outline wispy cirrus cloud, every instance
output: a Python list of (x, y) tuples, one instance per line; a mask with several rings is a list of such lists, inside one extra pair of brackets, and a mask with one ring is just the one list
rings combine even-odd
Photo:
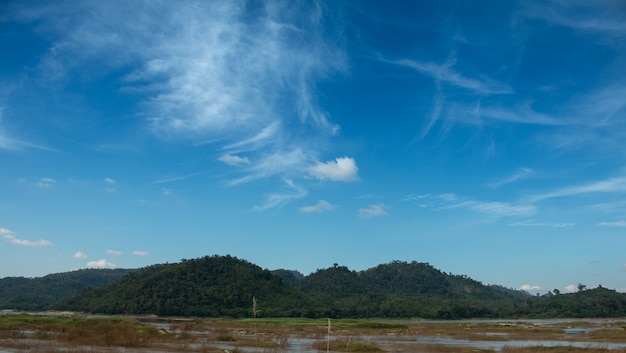
[(457, 194), (447, 193), (445, 194), (432, 194), (410, 195), (405, 198), (406, 201), (412, 201), (417, 202), (420, 207), (441, 211), (445, 210), (462, 209), (499, 217), (520, 217), (533, 215), (537, 211), (535, 206), (531, 204), (514, 204), (506, 202), (494, 201), (481, 201), (457, 196)]
[(132, 254), (136, 256), (143, 256), (141, 257), (149, 256), (149, 253), (146, 251), (133, 251)]
[(285, 180), (285, 186), (281, 192), (277, 192), (269, 194), (266, 198), (266, 202), (261, 205), (254, 206), (254, 210), (260, 211), (273, 208), (278, 207), (284, 204), (289, 201), (299, 199), (307, 195), (308, 191), (302, 187), (290, 180)]
[(517, 169), (517, 171), (511, 175), (489, 184), (491, 186), (497, 188), (504, 185), (516, 182), (520, 180), (523, 180), (535, 173), (531, 168), (522, 167)]
[(579, 30), (588, 31), (601, 32), (616, 35), (621, 35), (626, 34), (626, 25), (623, 20), (623, 5), (618, 1), (605, 1), (596, 3), (592, 2), (576, 0), (572, 1), (558, 1), (553, 0), (542, 2), (530, 2), (524, 3), (525, 8), (523, 14), (529, 17), (544, 20), (548, 22)]
[(601, 226), (608, 227), (626, 227), (626, 221), (615, 221), (611, 222), (600, 222), (595, 225)]
[[(230, 184), (234, 185), (272, 176), (294, 179), (308, 175), (306, 167), (318, 161), (318, 157), (340, 129), (319, 105), (316, 96), (316, 84), (332, 75), (345, 72), (347, 65), (344, 51), (337, 36), (328, 37), (328, 33), (341, 33), (332, 29), (328, 9), (318, 3), (275, 1), (249, 7), (233, 1), (212, 1), (205, 3), (187, 3), (183, 6), (166, 2), (138, 2), (122, 8), (113, 3), (94, 2), (79, 8), (63, 3), (17, 10), (16, 17), (29, 21), (39, 20), (55, 40), (40, 66), (49, 79), (62, 80), (72, 71), (83, 70), (87, 76), (90, 67), (97, 65), (100, 70), (123, 72), (121, 92), (142, 98), (138, 107), (151, 133), (162, 139), (212, 147), (221, 152), (220, 161), (237, 168)], [(155, 32), (153, 28), (165, 28), (169, 30)]]
[(571, 227), (577, 224), (573, 222), (543, 222), (530, 219), (523, 221), (511, 223), (510, 226), (517, 227), (539, 227), (558, 228), (562, 228)]
[(316, 205), (303, 206), (299, 208), (300, 212), (307, 213), (312, 213), (329, 211), (333, 210), (336, 206), (325, 200), (319, 200)]
[(122, 254), (122, 252), (120, 251), (108, 249), (107, 251), (106, 249), (106, 253), (113, 256), (121, 256)]
[(453, 59), (441, 64), (430, 62), (423, 62), (407, 59), (403, 59), (389, 62), (404, 66), (413, 69), (422, 74), (431, 77), (437, 83), (446, 84), (466, 89), (474, 93), (486, 95), (501, 94), (510, 94), (514, 92), (511, 87), (494, 80), (486, 79), (478, 79), (465, 76), (453, 69), (457, 59)]
[(16, 233), (8, 229), (4, 228), (0, 228), (0, 234), (8, 241), (12, 244), (30, 247), (52, 246), (52, 244), (50, 241), (41, 239), (34, 241), (23, 239), (17, 238)]
[(620, 176), (622, 177), (615, 177), (603, 180), (595, 181), (580, 185), (576, 185), (562, 188), (540, 194), (536, 194), (529, 197), (529, 199), (532, 203), (553, 198), (566, 197), (598, 193), (621, 193), (626, 192), (626, 177)]

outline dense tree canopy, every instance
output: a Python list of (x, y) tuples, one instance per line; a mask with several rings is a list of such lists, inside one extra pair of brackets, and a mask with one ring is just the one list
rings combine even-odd
[(57, 309), (110, 314), (153, 314), (165, 316), (252, 317), (253, 298), (257, 299), (257, 317), (312, 317), (357, 318), (368, 317), (407, 318), (411, 317), (444, 319), (514, 317), (607, 317), (626, 316), (626, 294), (599, 287), (588, 291), (585, 286), (576, 293), (539, 296), (532, 296), (527, 293), (498, 286), (489, 286), (464, 276), (447, 274), (426, 263), (395, 261), (358, 272), (337, 264), (305, 276), (296, 271), (286, 270), (270, 271), (231, 256), (209, 256), (198, 259), (184, 260), (178, 263), (155, 265), (137, 270), (85, 270), (47, 276), (39, 279), (7, 278), (0, 280), (0, 308), (27, 310)]

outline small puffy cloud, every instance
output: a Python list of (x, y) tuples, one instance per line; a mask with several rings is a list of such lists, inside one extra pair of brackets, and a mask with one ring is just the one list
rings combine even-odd
[(8, 229), (0, 228), (0, 235), (1, 235), (12, 244), (32, 247), (45, 246), (49, 246), (53, 244), (49, 241), (41, 239), (36, 241), (32, 241), (23, 239), (16, 238), (16, 233)]
[(117, 182), (114, 179), (110, 178), (106, 177), (108, 178), (104, 178), (104, 182), (108, 184), (114, 184)]
[(385, 210), (386, 206), (384, 204), (380, 203), (378, 204), (372, 204), (370, 205), (366, 208), (362, 208), (357, 211), (357, 215), (360, 217), (365, 218), (369, 218), (373, 217), (386, 215), (387, 213)]
[(149, 256), (149, 253), (145, 251), (133, 251), (132, 254), (138, 256)]
[(34, 185), (36, 185), (43, 188), (50, 188), (54, 186), (56, 182), (56, 180), (51, 178), (42, 178)]
[(122, 252), (121, 251), (111, 250), (110, 249), (105, 252), (108, 254), (114, 256), (118, 256), (122, 255)]
[(538, 291), (542, 289), (540, 286), (536, 285), (524, 284), (518, 289), (525, 291)]
[(251, 163), (247, 157), (239, 157), (241, 156), (227, 154), (222, 156), (218, 158), (218, 160), (228, 165), (233, 166), (238, 166), (247, 164)]
[(319, 162), (308, 168), (309, 173), (314, 177), (321, 180), (342, 181), (348, 182), (358, 180), (358, 168), (354, 159), (349, 157), (341, 157), (325, 163)]
[(304, 206), (299, 209), (301, 212), (305, 213), (309, 213), (320, 212), (329, 211), (335, 208), (336, 206), (324, 200), (319, 200), (317, 204), (308, 206)]
[(112, 269), (117, 268), (117, 265), (108, 261), (105, 259), (99, 259), (101, 260), (87, 262), (86, 265), (87, 268), (93, 268)]
[(565, 291), (569, 293), (576, 292), (578, 291), (578, 286), (574, 284), (571, 284), (564, 287)]
[(86, 259), (87, 257), (87, 255), (83, 252), (80, 251), (76, 252), (73, 256), (73, 258), (78, 259)]

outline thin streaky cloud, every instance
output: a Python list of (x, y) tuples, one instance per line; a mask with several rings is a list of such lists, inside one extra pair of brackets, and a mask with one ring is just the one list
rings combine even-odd
[(137, 256), (141, 256), (146, 257), (144, 256), (149, 256), (149, 253), (145, 251), (133, 251), (132, 254)]
[(405, 200), (418, 202), (420, 207), (439, 211), (458, 209), (468, 210), (488, 215), (500, 217), (521, 217), (534, 215), (537, 211), (536, 207), (531, 204), (512, 204), (507, 202), (493, 201), (480, 201), (461, 197), (451, 193), (439, 194), (408, 195)]
[(614, 221), (612, 222), (601, 222), (597, 223), (598, 226), (611, 227), (626, 227), (626, 221)]
[(106, 253), (113, 256), (118, 256), (122, 255), (122, 252), (120, 251), (114, 250), (108, 249), (110, 250), (106, 250)]
[(445, 83), (450, 85), (467, 89), (475, 93), (484, 95), (501, 94), (510, 94), (515, 93), (510, 86), (493, 81), (482, 80), (466, 77), (455, 71), (451, 68), (455, 65), (455, 59), (445, 64), (438, 64), (430, 62), (421, 62), (408, 59), (403, 59), (389, 62), (413, 69), (422, 74), (431, 77), (438, 83)]
[(528, 199), (532, 202), (535, 202), (553, 198), (576, 196), (581, 195), (595, 193), (610, 193), (608, 192), (619, 193), (626, 192), (626, 177), (616, 177), (598, 181), (559, 189), (546, 193), (533, 195)]
[[(336, 38), (325, 37), (329, 30), (324, 11), (326, 7), (308, 3), (267, 2), (252, 16), (247, 16), (250, 8), (231, 1), (213, 1), (182, 6), (166, 2), (137, 3), (122, 8), (113, 3), (97, 2), (89, 4), (90, 12), (70, 11), (68, 5), (60, 3), (21, 14), (23, 18), (42, 21), (42, 25), (58, 38), (40, 67), (55, 73), (49, 76), (60, 81), (70, 72), (94, 65), (107, 69), (124, 69), (128, 70), (121, 92), (128, 92), (145, 97), (139, 105), (150, 131), (162, 139), (195, 143), (208, 141), (232, 156), (243, 150), (250, 152), (249, 158), (265, 168), (246, 168), (247, 176), (237, 177), (238, 182), (256, 180), (288, 171), (306, 173), (302, 167), (317, 157), (340, 128), (320, 107), (315, 96), (317, 83), (330, 75), (346, 71), (346, 59), (342, 48), (335, 43)], [(306, 151), (287, 168), (274, 171), (265, 169), (274, 165), (262, 159), (279, 155), (293, 157), (292, 150)], [(143, 15), (151, 12), (171, 14), (164, 17)], [(156, 35), (152, 28), (169, 28)], [(94, 14), (107, 14), (94, 20)]]
[(573, 222), (543, 222), (537, 221), (530, 219), (532, 220), (528, 220), (512, 223), (511, 222), (510, 226), (515, 227), (539, 227), (558, 228), (562, 228), (571, 227), (577, 224)]
[(550, 1), (546, 2), (526, 2), (527, 8), (524, 15), (533, 18), (541, 19), (548, 22), (580, 30), (603, 32), (618, 35), (622, 35), (626, 34), (626, 24), (623, 20), (623, 16), (619, 16), (624, 10), (619, 1), (614, 2), (615, 6), (614, 11), (611, 11), (604, 6), (595, 6), (601, 4), (610, 6), (611, 2), (606, 1), (602, 2), (576, 1)]
[(516, 182), (522, 180), (526, 179), (535, 173), (533, 169), (525, 167), (521, 167), (513, 174), (509, 176), (497, 181), (490, 184), (489, 185), (496, 188), (500, 187), (500, 186)]
[(194, 173), (185, 175), (177, 176), (171, 176), (156, 180), (150, 183), (153, 184), (161, 184), (173, 182), (186, 180), (193, 177), (200, 175), (200, 173)]
[(286, 202), (294, 200), (299, 199), (307, 195), (308, 191), (294, 183), (293, 181), (289, 180), (285, 180), (285, 190), (282, 192), (276, 192), (271, 194), (267, 196), (265, 204), (254, 206), (254, 210), (261, 211), (274, 208), (279, 207), (285, 204)]

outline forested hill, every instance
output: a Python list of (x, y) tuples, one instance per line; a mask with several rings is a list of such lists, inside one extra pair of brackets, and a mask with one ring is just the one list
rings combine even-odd
[(0, 279), (0, 309), (12, 309), (32, 311), (44, 310), (49, 308), (53, 304), (61, 300), (71, 296), (87, 288), (94, 287), (100, 287), (111, 283), (119, 279), (134, 270), (126, 269), (85, 269), (63, 273), (53, 274), (42, 277), (35, 278), (13, 277), (8, 277)]
[(54, 306), (54, 309), (116, 314), (154, 314), (162, 316), (174, 316), (247, 317), (252, 316), (252, 301), (255, 296), (262, 305), (259, 309), (264, 316), (302, 316), (311, 306), (308, 299), (301, 292), (282, 282), (281, 278), (258, 266), (231, 256), (213, 256), (190, 260), (184, 260), (179, 263), (150, 266), (136, 271), (108, 286), (82, 292)]
[(402, 317), (443, 318), (491, 317), (514, 316), (517, 307), (525, 305), (525, 299), (532, 298), (525, 292), (512, 290), (497, 286), (486, 286), (465, 276), (459, 276), (443, 273), (426, 263), (393, 261), (361, 272), (351, 271), (346, 267), (336, 265), (330, 268), (319, 270), (298, 282), (296, 287), (323, 306), (317, 310), (326, 312), (335, 317)]
[[(359, 318), (369, 317), (445, 319), (479, 318), (611, 317), (626, 316), (626, 294), (600, 287), (586, 290), (583, 285), (578, 293), (538, 296), (532, 296), (525, 292), (483, 284), (470, 278), (443, 272), (426, 263), (395, 261), (358, 272), (336, 264), (306, 276), (291, 270), (267, 270), (246, 261), (229, 256), (209, 256), (177, 263), (155, 265), (136, 270), (85, 270), (48, 276), (35, 280), (10, 278), (0, 280), (0, 308), (30, 310), (55, 309), (110, 314), (153, 314), (165, 316), (232, 317), (258, 317)], [(118, 280), (100, 287), (95, 279), (104, 274), (118, 276)], [(87, 274), (94, 276), (88, 283), (76, 283), (76, 278), (90, 278)], [(253, 297), (257, 304), (255, 313), (253, 309)], [(65, 298), (54, 304), (55, 298)], [(27, 284), (38, 284), (30, 289)]]

